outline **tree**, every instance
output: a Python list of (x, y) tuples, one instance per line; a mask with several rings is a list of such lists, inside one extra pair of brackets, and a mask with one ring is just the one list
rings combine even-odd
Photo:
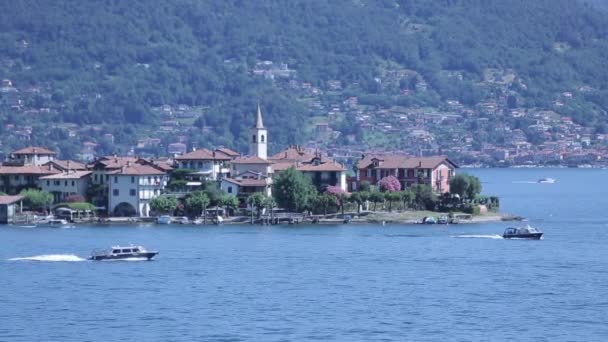
[(371, 183), (368, 181), (361, 181), (359, 185), (359, 191), (361, 192), (365, 191), (366, 192), (370, 192), (371, 190)]
[(393, 211), (392, 210), (392, 202), (395, 201), (399, 201), (400, 199), (400, 194), (397, 192), (386, 192), (384, 196), (386, 201), (388, 201), (389, 205), (389, 212)]
[(382, 193), (375, 191), (377, 192), (374, 192), (370, 193), (369, 200), (373, 202), (374, 204), (374, 211), (376, 211), (376, 207), (378, 202), (380, 202), (384, 200), (384, 196)]
[(282, 172), (275, 178), (273, 186), (273, 194), (278, 205), (290, 211), (299, 212), (305, 209), (312, 198), (316, 191), (309, 178), (299, 171), (292, 167)]
[(24, 196), (25, 203), (32, 209), (47, 209), (47, 207), (53, 203), (53, 195), (45, 191), (34, 189), (28, 189), (21, 191), (20, 195)]
[(403, 211), (404, 210), (407, 208), (408, 208), (415, 198), (415, 194), (409, 189), (401, 192), (400, 193), (400, 199), (402, 203), (403, 207)]
[(397, 192), (401, 190), (401, 184), (397, 178), (391, 175), (385, 177), (381, 179), (378, 183), (379, 186), (382, 191), (391, 192)]
[(162, 213), (171, 213), (177, 208), (178, 202), (176, 198), (172, 196), (165, 195), (161, 195), (152, 199), (150, 202), (150, 208), (157, 212)]
[(460, 173), (453, 177), (450, 181), (450, 192), (453, 194), (457, 194), (462, 200), (466, 198), (467, 199), (471, 200), (475, 198), (481, 192), (482, 188), (480, 180), (476, 177), (465, 173)]
[(344, 205), (347, 198), (347, 196), (345, 192), (338, 186), (328, 186), (325, 193), (333, 197), (336, 204), (340, 209), (342, 214), (343, 216), (344, 214)]
[(349, 201), (356, 204), (357, 206), (357, 214), (361, 214), (360, 213), (361, 206), (363, 202), (361, 194), (359, 192), (355, 192), (351, 194), (349, 198)]
[(237, 197), (233, 195), (225, 195), (221, 197), (220, 201), (222, 206), (229, 209), (229, 210), (225, 210), (227, 214), (230, 210), (235, 210), (237, 209), (239, 205), (239, 201)]
[(186, 202), (186, 206), (188, 210), (197, 214), (202, 212), (203, 216), (203, 223), (206, 224), (206, 210), (210, 203), (210, 199), (204, 191), (194, 191), (187, 197)]
[(261, 214), (261, 212), (265, 207), (268, 202), (267, 201), (267, 196), (264, 194), (260, 192), (256, 192), (251, 195), (247, 198), (247, 202), (250, 206), (251, 211), (253, 212), (254, 208), (256, 209), (257, 217), (258, 218), (260, 218)]

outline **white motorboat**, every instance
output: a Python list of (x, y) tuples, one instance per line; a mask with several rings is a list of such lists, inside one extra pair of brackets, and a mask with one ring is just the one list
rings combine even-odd
[(110, 249), (105, 250), (101, 249), (93, 250), (89, 259), (92, 260), (113, 260), (136, 259), (143, 259), (150, 260), (159, 253), (156, 251), (147, 251), (143, 246), (128, 245), (130, 246), (114, 246)]
[(556, 182), (556, 180), (552, 178), (542, 178), (538, 180), (538, 183), (544, 183), (551, 184)]

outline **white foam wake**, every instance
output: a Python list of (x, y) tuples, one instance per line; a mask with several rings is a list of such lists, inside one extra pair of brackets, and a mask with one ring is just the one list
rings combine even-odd
[(453, 236), (451, 237), (460, 238), (478, 238), (495, 239), (502, 239), (504, 238), (500, 235), (456, 235), (458, 236)]
[(47, 255), (41, 255), (26, 257), (18, 257), (9, 259), (7, 260), (14, 261), (34, 261), (57, 262), (72, 262), (83, 261), (87, 260), (72, 254), (49, 254)]

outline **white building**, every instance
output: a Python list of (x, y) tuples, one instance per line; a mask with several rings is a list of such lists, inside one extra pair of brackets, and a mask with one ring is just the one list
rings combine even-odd
[(41, 147), (28, 147), (15, 151), (11, 154), (12, 156), (11, 161), (14, 162), (21, 163), (24, 165), (34, 165), (38, 166), (54, 160), (56, 153), (45, 148)]
[(86, 192), (90, 182), (92, 171), (70, 171), (56, 174), (42, 177), (39, 178), (38, 183), (39, 187), (44, 191), (51, 193), (54, 197), (54, 203), (66, 202), (69, 196), (74, 195), (79, 195), (85, 198), (86, 196)]
[(177, 168), (182, 169), (189, 169), (194, 171), (188, 175), (191, 181), (195, 181), (216, 180), (229, 171), (226, 168), (226, 163), (233, 159), (231, 156), (219, 150), (211, 151), (205, 148), (201, 148), (174, 158), (177, 164)]
[(250, 146), (250, 155), (255, 156), (262, 159), (267, 159), (267, 150), (268, 136), (267, 131), (263, 124), (263, 120), (260, 107), (258, 104), (255, 125), (251, 130), (251, 134), (252, 138)]
[(108, 214), (118, 216), (140, 216), (145, 217), (149, 216), (150, 208), (149, 203), (151, 199), (160, 195), (167, 184), (168, 179), (166, 173), (150, 165), (143, 165), (129, 162), (124, 166), (116, 170), (109, 174), (108, 191)]

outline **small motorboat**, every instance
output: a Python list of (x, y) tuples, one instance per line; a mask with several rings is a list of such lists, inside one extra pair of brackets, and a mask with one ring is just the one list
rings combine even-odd
[(535, 228), (528, 225), (525, 227), (509, 227), (504, 231), (503, 238), (508, 239), (531, 239), (538, 240), (542, 238), (543, 232)]
[(101, 249), (93, 250), (89, 259), (92, 260), (108, 260), (141, 259), (151, 260), (155, 256), (159, 253), (156, 251), (147, 251), (143, 246), (128, 245), (130, 246), (114, 246), (110, 249), (105, 250)]
[(435, 217), (429, 216), (428, 217), (424, 217), (421, 222), (423, 224), (435, 224), (437, 223), (437, 219)]
[(552, 178), (542, 178), (538, 180), (538, 183), (543, 183), (550, 184), (555, 183), (556, 180)]
[(162, 215), (157, 218), (157, 223), (160, 224), (170, 224), (172, 221), (172, 217), (168, 215)]

